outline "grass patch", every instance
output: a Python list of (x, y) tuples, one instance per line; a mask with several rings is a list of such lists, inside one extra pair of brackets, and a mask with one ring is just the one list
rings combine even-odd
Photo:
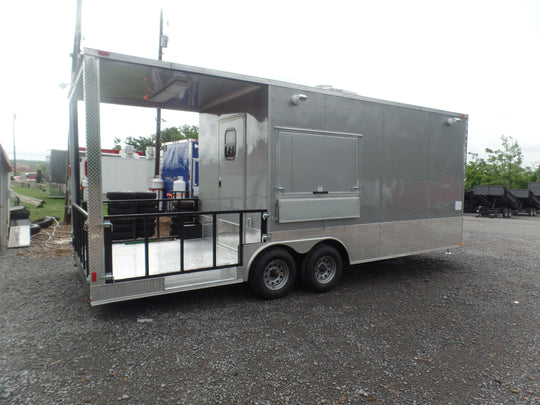
[[(65, 202), (64, 198), (59, 199), (57, 198), (51, 198), (42, 190), (23, 187), (13, 187), (12, 190), (23, 195), (36, 198), (44, 201), (43, 207), (36, 207), (30, 204), (27, 204), (21, 201), (19, 205), (24, 205), (30, 212), (30, 221), (46, 216), (58, 217), (62, 222), (64, 218), (64, 210)], [(10, 207), (15, 205), (14, 199), (10, 199)]]

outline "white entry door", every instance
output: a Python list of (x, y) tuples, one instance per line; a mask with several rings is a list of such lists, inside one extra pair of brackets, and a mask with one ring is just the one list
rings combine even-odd
[(246, 134), (245, 127), (246, 119), (245, 114), (238, 114), (220, 120), (218, 128), (219, 132), (219, 177), (218, 181), (219, 189), (219, 206), (220, 210), (241, 210), (245, 209), (246, 170), (245, 161), (245, 140)]

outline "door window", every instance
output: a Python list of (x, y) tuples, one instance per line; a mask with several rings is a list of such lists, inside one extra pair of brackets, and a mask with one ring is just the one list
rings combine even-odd
[(224, 156), (226, 160), (234, 160), (236, 157), (236, 129), (234, 128), (230, 128), (226, 130), (224, 140)]

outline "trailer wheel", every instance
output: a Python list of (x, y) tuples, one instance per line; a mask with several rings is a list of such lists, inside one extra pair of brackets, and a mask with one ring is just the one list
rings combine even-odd
[(301, 274), (304, 285), (313, 292), (325, 292), (330, 290), (336, 286), (340, 279), (343, 269), (343, 260), (340, 254), (334, 247), (327, 245), (321, 245), (315, 247), (312, 251), (307, 254), (302, 263), (302, 269)]
[(254, 293), (263, 298), (268, 299), (273, 299), (282, 297), (287, 294), (294, 284), (296, 276), (296, 263), (292, 256), (285, 249), (277, 248), (263, 252), (253, 265), (250, 272), (249, 279), (250, 286)]

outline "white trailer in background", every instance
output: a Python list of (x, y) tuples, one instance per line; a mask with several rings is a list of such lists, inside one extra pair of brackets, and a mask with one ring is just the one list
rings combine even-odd
[[(78, 161), (77, 103), (84, 99), (88, 164), (88, 198), (84, 205), (80, 194), (73, 193), (74, 258), (89, 287), (92, 305), (248, 281), (257, 294), (268, 299), (286, 295), (298, 275), (306, 287), (314, 291), (326, 291), (335, 286), (345, 265), (453, 248), (462, 245), (464, 174), (468, 115), (372, 99), (329, 88), (316, 88), (89, 49), (84, 50), (71, 94), (70, 161)], [(101, 103), (195, 112), (199, 113), (199, 199), (178, 200), (161, 206), (173, 207), (174, 211), (148, 212), (150, 202), (133, 200), (115, 202), (115, 215), (104, 215), (103, 201), (105, 164), (101, 152), (99, 111)], [(119, 224), (133, 223), (133, 239), (111, 240), (111, 222)], [(78, 173), (73, 173), (73, 184), (78, 184)], [(129, 213), (120, 216), (124, 204)], [(163, 227), (170, 222), (170, 231)]]
[[(155, 166), (154, 155), (150, 154), (144, 156), (139, 152), (135, 152), (131, 150), (127, 153), (123, 150), (102, 149), (101, 153), (102, 177), (102, 193), (122, 191), (148, 191), (154, 177)], [(79, 166), (81, 183), (84, 193), (83, 200), (87, 201), (88, 183), (88, 162), (85, 148), (79, 148)]]

